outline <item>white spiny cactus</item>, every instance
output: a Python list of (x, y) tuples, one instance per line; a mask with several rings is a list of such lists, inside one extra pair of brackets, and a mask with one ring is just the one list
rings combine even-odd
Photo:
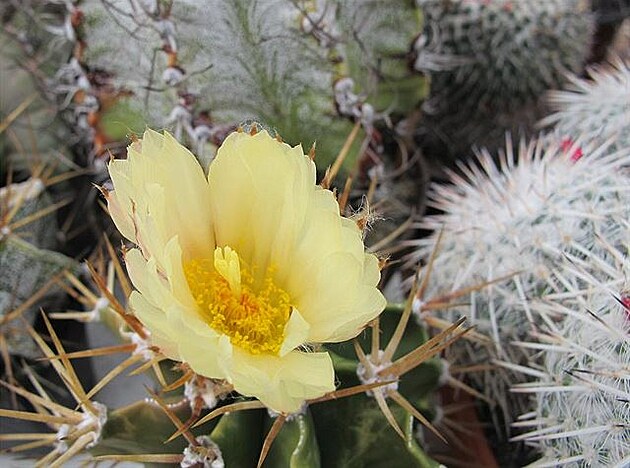
[[(623, 168), (630, 163), (630, 151), (608, 153), (605, 146), (578, 147), (579, 141), (567, 148), (546, 138), (526, 144), (522, 142), (517, 154), (512, 154), (510, 141), (497, 166), (488, 152), (481, 153), (478, 162), (460, 168), (463, 175), (452, 174), (453, 185), (437, 185), (429, 196), (431, 204), (444, 213), (425, 217), (417, 227), (434, 231), (433, 236), (413, 242), (417, 248), (413, 260), (426, 259), (435, 248), (439, 249), (431, 268), (431, 289), (438, 295), (482, 284), (505, 276), (509, 277), (471, 294), (467, 304), (448, 310), (443, 316), (452, 319), (465, 314), (480, 332), (492, 337), (493, 345), (485, 348), (463, 341), (451, 348), (449, 359), (458, 364), (487, 364), (491, 358), (517, 367), (529, 361), (531, 353), (509, 343), (521, 340), (537, 329), (540, 321), (529, 305), (529, 300), (559, 289), (552, 278), (559, 262), (565, 254), (598, 255), (602, 248), (596, 240), (600, 238), (615, 246), (620, 240), (619, 220), (630, 220), (630, 178)], [(507, 395), (507, 385), (516, 378), (506, 369), (472, 374), (487, 396), (501, 404), (507, 421), (511, 419), (509, 406), (520, 403)], [(427, 312), (418, 307), (418, 319)], [(440, 233), (443, 239), (436, 246)]]
[(548, 97), (549, 103), (555, 112), (542, 121), (541, 125), (556, 125), (557, 130), (564, 136), (569, 137), (580, 135), (601, 141), (612, 138), (614, 142), (613, 148), (630, 148), (630, 64), (618, 60), (610, 65), (591, 69), (587, 79), (574, 76), (570, 77), (571, 85), (564, 90), (550, 92)]
[(514, 438), (535, 444), (543, 455), (534, 466), (567, 466), (576, 467), (599, 466), (628, 466), (630, 461), (630, 290), (630, 225), (627, 220), (619, 226), (623, 234), (622, 246), (616, 248), (601, 242), (604, 247), (599, 257), (589, 253), (583, 258), (568, 256), (555, 276), (564, 289), (561, 293), (553, 294), (531, 304), (532, 309), (545, 319), (545, 332), (520, 345), (541, 352), (541, 364), (525, 370), (535, 381), (517, 385), (511, 391), (536, 394), (537, 403), (535, 410), (524, 415), (515, 425), (528, 431)]

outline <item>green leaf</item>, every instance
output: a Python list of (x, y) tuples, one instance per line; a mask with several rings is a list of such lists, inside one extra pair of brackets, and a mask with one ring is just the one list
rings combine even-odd
[[(286, 467), (293, 468), (317, 468), (321, 466), (319, 449), (316, 437), (314, 425), (310, 411), (308, 411), (304, 414), (300, 414), (286, 421), (276, 438), (267, 457), (264, 466), (268, 468), (282, 468)], [(267, 431), (271, 426), (272, 420), (267, 417)]]

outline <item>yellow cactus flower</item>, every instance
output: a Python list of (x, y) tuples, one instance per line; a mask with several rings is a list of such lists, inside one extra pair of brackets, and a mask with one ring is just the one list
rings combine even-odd
[(334, 390), (334, 370), (327, 352), (311, 352), (310, 344), (350, 340), (385, 308), (385, 300), (376, 287), (381, 273), (375, 256), (364, 252), (361, 232), (353, 221), (340, 216), (338, 203), (332, 193), (316, 184), (315, 166), (300, 148), (278, 142), (265, 131), (252, 135), (238, 131), (228, 136), (210, 166), (207, 178), (195, 157), (167, 133), (163, 135), (147, 129), (142, 139), (129, 147), (127, 159), (110, 161), (109, 170), (114, 188), (107, 196), (110, 214), (121, 233), (138, 247), (126, 252), (126, 266), (136, 289), (129, 298), (133, 312), (151, 333), (151, 342), (170, 358), (188, 363), (198, 375), (228, 380), (240, 394), (255, 397), (275, 411), (289, 413), (298, 410), (304, 401)]

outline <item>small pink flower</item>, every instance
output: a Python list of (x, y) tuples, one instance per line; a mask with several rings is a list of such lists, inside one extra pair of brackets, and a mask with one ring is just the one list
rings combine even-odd
[[(570, 138), (566, 138), (561, 141), (560, 147), (565, 154), (570, 151), (574, 144), (574, 141)], [(575, 162), (582, 158), (583, 154), (582, 148), (578, 146), (578, 147), (574, 149), (570, 157), (571, 161)]]
[(622, 294), (620, 298), (621, 305), (624, 307), (627, 318), (630, 319), (630, 294)]

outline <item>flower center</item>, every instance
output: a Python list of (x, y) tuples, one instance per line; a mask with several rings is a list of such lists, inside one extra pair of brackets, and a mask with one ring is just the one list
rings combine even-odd
[(192, 294), (199, 308), (202, 318), (213, 329), (228, 336), (232, 344), (240, 347), (253, 354), (278, 354), (284, 339), (284, 331), (292, 309), (288, 293), (274, 284), (271, 271), (267, 271), (265, 277), (259, 284), (255, 284), (253, 276), (246, 268), (241, 269), (238, 254), (229, 247), (216, 247), (213, 259), (195, 259), (184, 264), (184, 272)]

